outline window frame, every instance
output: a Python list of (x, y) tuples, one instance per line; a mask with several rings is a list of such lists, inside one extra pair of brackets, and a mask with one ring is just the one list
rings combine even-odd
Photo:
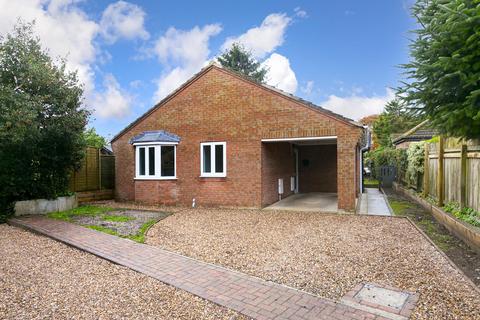
[[(200, 177), (204, 178), (227, 177), (227, 151), (226, 142), (224, 141), (222, 142), (204, 142), (200, 143)], [(217, 173), (215, 169), (216, 169), (215, 152), (217, 145), (223, 145), (223, 172)], [(211, 172), (204, 172), (204, 161), (203, 150), (204, 146), (210, 146), (210, 164)]]
[[(177, 143), (161, 142), (146, 142), (144, 143), (134, 143), (133, 145), (135, 149), (135, 165), (134, 163), (135, 171), (135, 180), (177, 180)], [(161, 148), (164, 146), (174, 146), (174, 176), (161, 176)], [(153, 175), (148, 174), (149, 172), (149, 154), (148, 150), (152, 147), (154, 148), (155, 168), (155, 174)], [(145, 175), (140, 175), (140, 149), (145, 147)]]

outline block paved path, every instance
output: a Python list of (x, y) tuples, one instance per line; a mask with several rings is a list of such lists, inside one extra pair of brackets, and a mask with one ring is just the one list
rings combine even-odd
[(236, 271), (190, 258), (165, 250), (107, 234), (62, 221), (49, 219), (42, 216), (32, 216), (12, 219), (8, 222), (14, 226), (20, 227), (37, 232), (110, 261), (124, 266), (152, 277), (173, 286), (223, 306), (237, 311), (247, 316), (258, 319), (335, 319), (339, 320), (354, 319), (387, 319), (377, 315), (282, 285), (267, 281)]

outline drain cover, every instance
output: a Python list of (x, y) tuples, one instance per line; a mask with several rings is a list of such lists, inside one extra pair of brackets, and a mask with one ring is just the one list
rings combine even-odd
[(385, 286), (381, 286), (369, 283), (363, 283), (358, 285), (340, 300), (345, 304), (377, 314), (389, 319), (400, 320), (407, 319), (413, 310), (418, 299), (418, 295), (414, 293), (400, 290), (401, 289)]

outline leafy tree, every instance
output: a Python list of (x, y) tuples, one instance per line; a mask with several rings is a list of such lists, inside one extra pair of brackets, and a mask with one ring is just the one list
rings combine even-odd
[(371, 114), (373, 115), (366, 116), (360, 119), (359, 122), (364, 125), (371, 127), (376, 120), (378, 119), (379, 115), (377, 114)]
[(409, 104), (415, 106), (417, 112), (426, 115), (432, 124), (442, 132), (456, 137), (473, 138), (480, 138), (480, 5), (478, 0), (418, 0), (412, 8), (412, 12), (421, 28), (415, 31), (417, 36), (411, 45), (412, 62), (403, 65), (409, 80), (405, 82), (400, 90), (405, 101)]
[(12, 33), (0, 39), (0, 209), (0, 220), (5, 219), (12, 211), (13, 201), (36, 198), (52, 198), (65, 193), (67, 189), (69, 172), (78, 165), (83, 155), (84, 141), (82, 134), (88, 118), (88, 112), (81, 107), (83, 89), (79, 86), (76, 73), (66, 72), (64, 60), (53, 61), (41, 47), (39, 39), (33, 36), (33, 24), (18, 23)]
[(220, 56), (217, 59), (222, 66), (234, 71), (241, 73), (251, 78), (256, 81), (261, 83), (265, 82), (265, 77), (268, 70), (253, 58), (252, 54), (245, 49), (242, 45), (238, 43), (234, 43), (229, 50), (225, 52)]
[(96, 132), (95, 128), (91, 127), (93, 128), (88, 129), (83, 132), (83, 136), (85, 140), (87, 146), (98, 148), (102, 148), (103, 147), (107, 144), (107, 140)]
[(414, 114), (408, 109), (402, 101), (398, 99), (390, 100), (385, 106), (385, 109), (373, 124), (373, 131), (376, 142), (379, 146), (388, 147), (392, 147), (392, 135), (403, 133), (418, 124), (423, 120), (421, 117)]

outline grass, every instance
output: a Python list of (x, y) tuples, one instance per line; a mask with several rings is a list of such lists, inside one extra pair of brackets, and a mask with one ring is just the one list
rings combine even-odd
[(112, 215), (105, 215), (101, 218), (105, 221), (118, 222), (127, 222), (135, 219), (136, 218), (126, 216)]
[(144, 243), (145, 241), (145, 235), (149, 228), (157, 222), (157, 220), (150, 220), (142, 225), (137, 234), (133, 235), (126, 236), (122, 235), (119, 235), (115, 230), (101, 226), (91, 225), (86, 225), (85, 227), (112, 235), (118, 236), (120, 237), (129, 239), (139, 243)]
[(129, 236), (126, 238), (128, 238), (139, 243), (144, 243), (145, 241), (145, 235), (149, 228), (154, 225), (157, 221), (155, 220), (150, 220), (143, 224), (139, 230), (136, 235)]
[(379, 183), (379, 181), (375, 179), (371, 178), (365, 178), (364, 181), (364, 186), (367, 187), (378, 187)]
[[(113, 222), (127, 222), (136, 219), (133, 217), (114, 215), (108, 215), (107, 212), (114, 210), (113, 208), (87, 205), (88, 206), (83, 206), (70, 210), (59, 212), (53, 212), (46, 215), (50, 218), (62, 220), (69, 222), (72, 222), (72, 218), (76, 216), (101, 216), (102, 220)], [(112, 235), (118, 236), (123, 238), (127, 238), (140, 243), (145, 243), (145, 234), (150, 227), (158, 221), (156, 220), (149, 220), (141, 226), (138, 232), (134, 235), (124, 236), (119, 234), (114, 230), (106, 227), (95, 225), (83, 225), (85, 227)]]
[(104, 214), (109, 211), (113, 211), (113, 208), (107, 207), (103, 207), (87, 205), (88, 206), (82, 206), (69, 210), (57, 212), (52, 212), (47, 214), (47, 217), (66, 221), (71, 222), (73, 216), (77, 216), (94, 215), (92, 216)]
[(412, 204), (406, 201), (400, 201), (391, 199), (389, 202), (391, 207), (394, 212), (395, 215), (402, 216), (406, 216), (404, 212), (405, 212), (405, 210), (412, 207)]
[(106, 233), (112, 235), (118, 236), (118, 233), (114, 230), (102, 226), (92, 225), (84, 225), (85, 227), (98, 231)]
[(389, 199), (390, 205), (395, 215), (408, 217), (423, 230), (432, 241), (443, 251), (448, 251), (452, 246), (453, 239), (450, 235), (445, 233), (440, 230), (440, 226), (432, 221), (432, 218), (424, 213), (422, 209), (420, 209), (414, 204), (410, 202), (401, 200)]

